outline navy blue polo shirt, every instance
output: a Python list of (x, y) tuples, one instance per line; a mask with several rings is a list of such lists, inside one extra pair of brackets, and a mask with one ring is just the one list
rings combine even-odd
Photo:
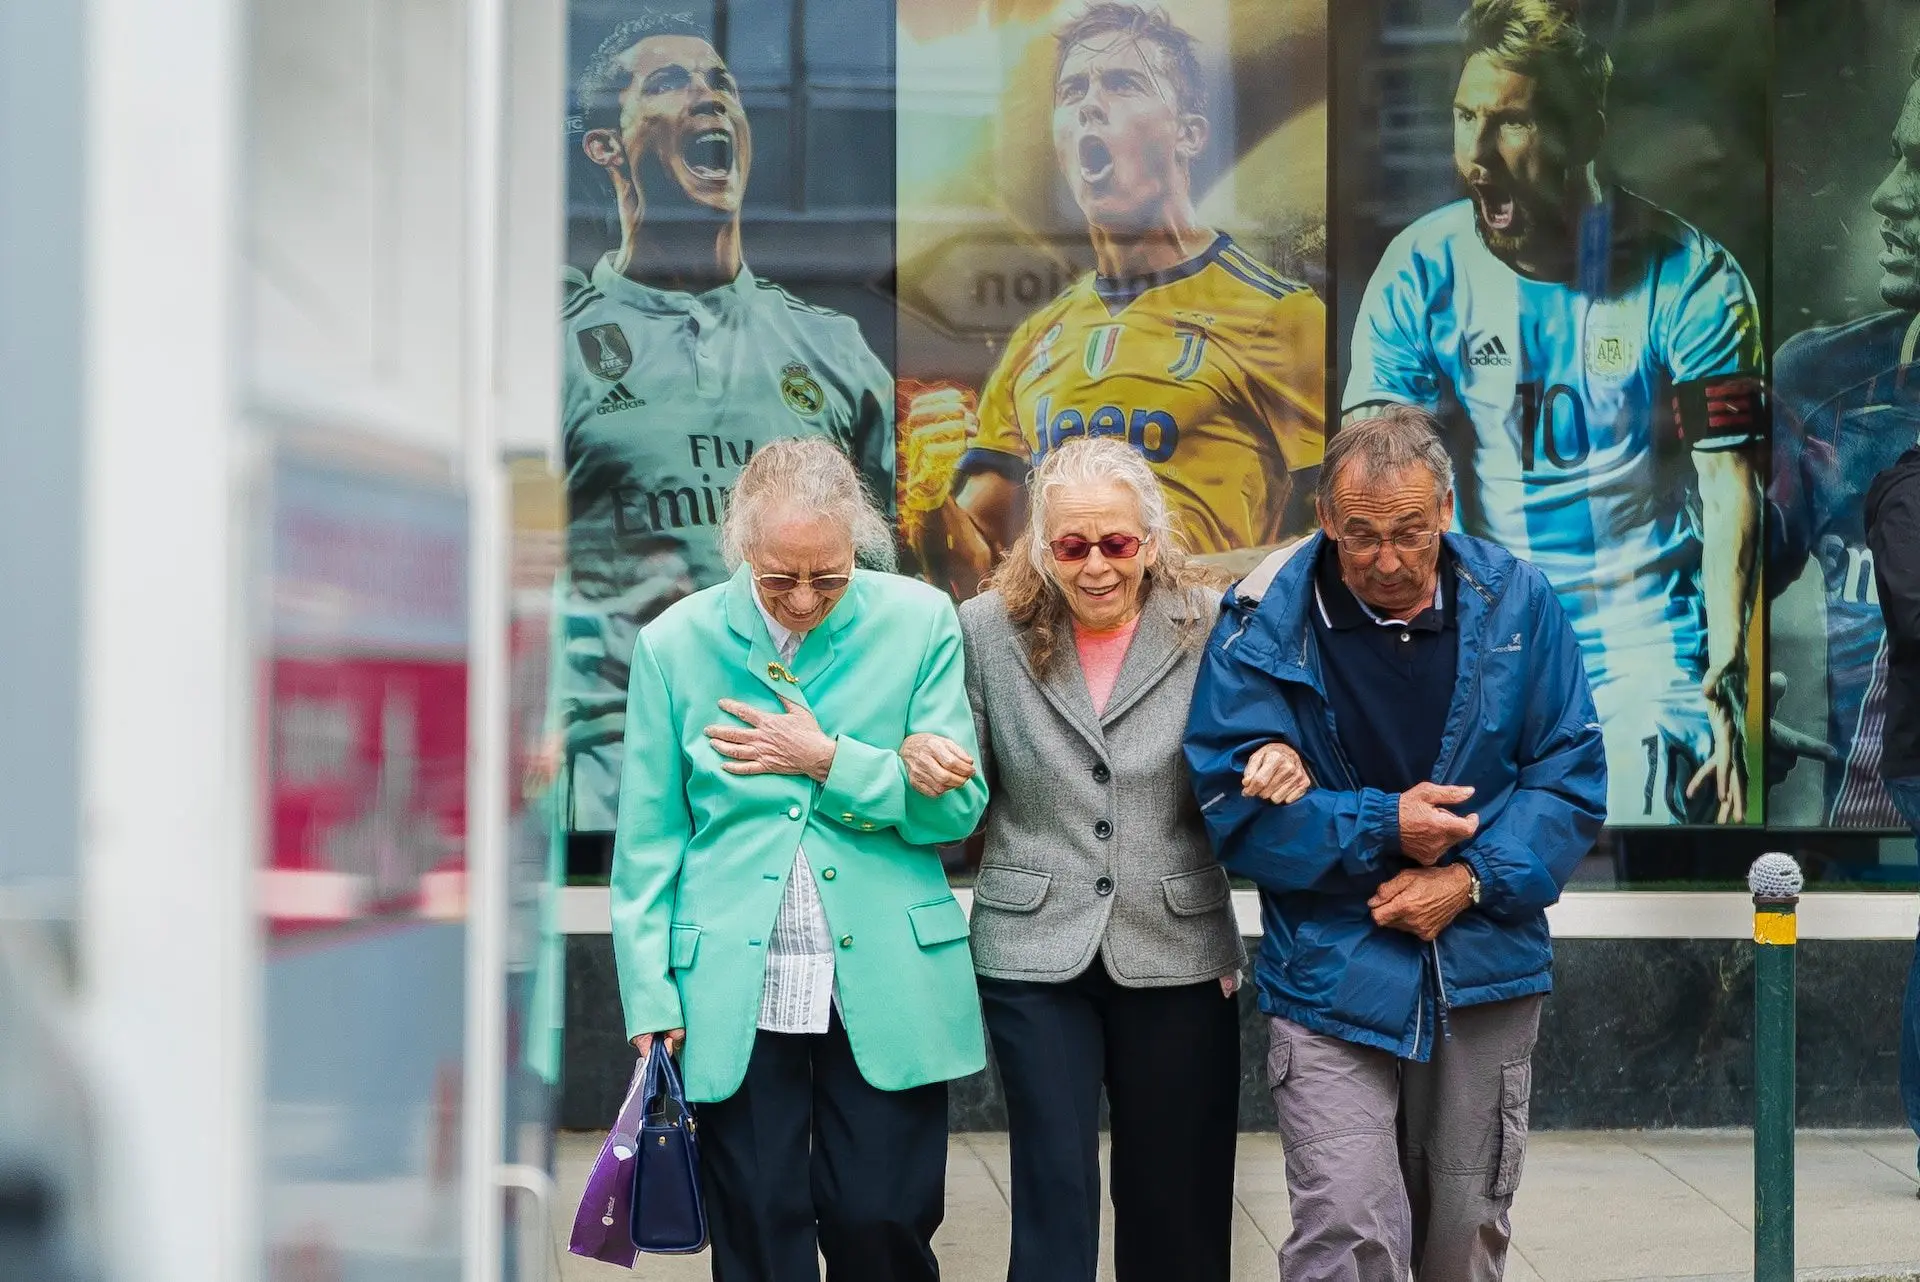
[(1455, 686), (1458, 665), (1457, 592), (1451, 552), (1442, 547), (1434, 602), (1410, 620), (1389, 620), (1357, 598), (1341, 579), (1336, 544), (1327, 540), (1319, 551), (1314, 582), (1315, 599), (1310, 614), (1319, 654), (1322, 680), (1341, 744), (1362, 786), (1397, 794), (1432, 778)]

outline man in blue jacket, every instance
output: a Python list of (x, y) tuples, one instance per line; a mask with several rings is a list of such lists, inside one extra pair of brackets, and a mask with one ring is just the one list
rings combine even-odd
[[(1228, 595), (1197, 680), (1185, 749), (1195, 788), (1220, 861), (1261, 888), (1264, 937), (1255, 969), (1261, 1005), (1270, 1022), (1269, 1078), (1287, 1154), (1293, 1230), (1280, 1255), (1288, 1282), (1404, 1282), (1407, 1274), (1453, 1282), (1501, 1277), (1527, 1130), (1532, 1054), (1543, 995), (1551, 988), (1551, 946), (1544, 913), (1595, 840), (1605, 817), (1606, 771), (1602, 739), (1577, 640), (1552, 588), (1535, 568), (1485, 541), (1452, 534), (1452, 465), (1427, 412), (1400, 405), (1345, 427), (1329, 441), (1317, 498), (1323, 533), (1273, 555)], [(1260, 799), (1272, 743), (1292, 745), (1317, 786), (1284, 806)]]

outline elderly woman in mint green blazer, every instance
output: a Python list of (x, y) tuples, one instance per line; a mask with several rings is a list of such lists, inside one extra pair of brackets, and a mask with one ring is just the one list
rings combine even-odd
[(939, 1275), (929, 1241), (943, 1214), (948, 1081), (984, 1067), (984, 1039), (963, 911), (950, 891), (935, 845), (967, 837), (983, 813), (987, 792), (978, 777), (935, 798), (913, 789), (899, 752), (912, 735), (934, 736), (969, 769), (976, 746), (956, 614), (944, 594), (907, 578), (855, 565), (890, 556), (891, 536), (846, 457), (824, 439), (788, 439), (760, 446), (738, 478), (722, 532), (734, 578), (677, 603), (642, 630), (634, 652), (612, 884), (613, 939), (628, 1033), (643, 1055), (660, 1034), (682, 1049), (687, 1094), (696, 1104), (716, 1276), (735, 1282), (817, 1280), (817, 1248), (837, 1282), (933, 1282)]

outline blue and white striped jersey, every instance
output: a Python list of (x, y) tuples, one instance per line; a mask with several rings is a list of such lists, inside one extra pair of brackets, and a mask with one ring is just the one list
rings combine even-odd
[[(1376, 270), (1354, 330), (1343, 411), (1382, 401), (1417, 405), (1463, 428), (1457, 521), (1466, 532), (1492, 540), (1537, 565), (1554, 585), (1574, 623), (1596, 691), (1612, 679), (1662, 669), (1696, 680), (1706, 651), (1699, 526), (1693, 508), (1694, 479), (1671, 408), (1676, 388), (1725, 377), (1758, 377), (1765, 367), (1758, 310), (1749, 282), (1727, 251), (1683, 220), (1628, 193), (1616, 191), (1585, 218), (1580, 280), (1558, 283), (1524, 278), (1490, 252), (1479, 237), (1471, 200), (1448, 205), (1412, 224), (1392, 242)], [(1730, 449), (1764, 437), (1764, 424), (1749, 409), (1719, 402), (1709, 381), (1702, 408), (1713, 433), (1693, 446)]]

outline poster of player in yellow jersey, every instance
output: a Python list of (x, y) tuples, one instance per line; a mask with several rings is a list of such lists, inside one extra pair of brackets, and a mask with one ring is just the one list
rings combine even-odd
[(1327, 32), (1324, 0), (1191, 0), (1166, 8), (1102, 0), (899, 0), (897, 113), (899, 496), (902, 538), (929, 580), (969, 597), (1026, 519), (1025, 476), (1052, 448), (1078, 435), (1122, 437), (1154, 465), (1191, 551), (1234, 570), (1313, 526), (1312, 490), (1325, 439), (1327, 313), (1317, 287), (1324, 283)]

